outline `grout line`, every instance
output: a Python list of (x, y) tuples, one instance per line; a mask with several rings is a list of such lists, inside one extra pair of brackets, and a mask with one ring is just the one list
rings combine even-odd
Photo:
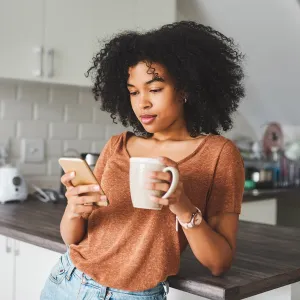
[(4, 119), (4, 102), (2, 99), (0, 102), (0, 119)]
[(32, 118), (33, 120), (37, 120), (38, 118), (38, 109), (37, 105), (38, 107), (37, 103), (33, 103), (32, 112)]

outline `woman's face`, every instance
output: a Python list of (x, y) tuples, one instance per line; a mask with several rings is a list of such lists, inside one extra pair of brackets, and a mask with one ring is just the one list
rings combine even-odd
[(177, 129), (181, 129), (184, 123), (183, 104), (183, 96), (175, 88), (173, 81), (165, 68), (161, 65), (156, 63), (152, 63), (151, 68), (155, 68), (156, 77), (151, 74), (147, 74), (152, 70), (143, 62), (141, 62), (129, 69), (129, 76), (127, 85), (130, 95), (131, 104), (134, 112), (146, 131), (150, 133), (156, 133), (171, 132)]

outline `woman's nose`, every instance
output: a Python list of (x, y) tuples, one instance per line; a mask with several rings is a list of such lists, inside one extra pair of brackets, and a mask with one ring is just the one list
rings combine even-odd
[(152, 105), (147, 96), (145, 95), (140, 95), (139, 108), (142, 109), (148, 108), (152, 106)]

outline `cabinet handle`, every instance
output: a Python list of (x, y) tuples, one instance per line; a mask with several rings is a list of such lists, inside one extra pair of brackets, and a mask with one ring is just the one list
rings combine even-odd
[(48, 74), (47, 74), (49, 78), (52, 78), (54, 75), (54, 49), (52, 48), (50, 49), (49, 49), (47, 53), (48, 55)]
[(38, 47), (33, 48), (33, 52), (36, 54), (38, 61), (38, 65), (37, 69), (33, 70), (33, 76), (38, 77), (42, 77), (43, 75), (43, 54), (44, 50), (42, 46)]
[(11, 239), (10, 238), (6, 238), (6, 253), (11, 253), (12, 249), (11, 244)]
[(15, 240), (15, 244), (14, 251), (15, 256), (18, 256), (20, 253), (20, 242), (17, 240)]

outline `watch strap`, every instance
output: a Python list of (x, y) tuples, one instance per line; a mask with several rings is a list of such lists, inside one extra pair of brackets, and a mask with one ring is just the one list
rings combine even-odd
[(178, 223), (183, 227), (186, 229), (191, 228), (193, 228), (195, 226), (194, 221), (195, 216), (199, 213), (200, 213), (202, 217), (202, 213), (200, 209), (196, 207), (197, 211), (196, 212), (192, 214), (190, 222), (184, 223), (186, 222), (181, 222), (177, 216), (176, 217), (176, 230), (178, 233)]

